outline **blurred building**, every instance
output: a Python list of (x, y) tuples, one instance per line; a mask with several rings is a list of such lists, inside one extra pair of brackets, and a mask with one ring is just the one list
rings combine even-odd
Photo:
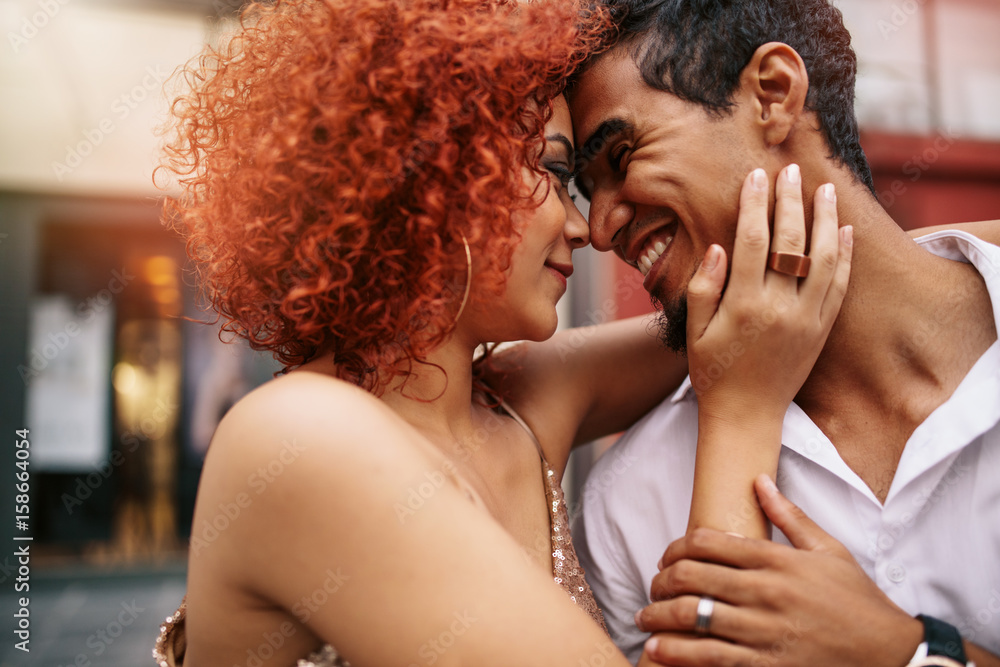
[[(160, 142), (155, 130), (165, 119), (170, 74), (220, 33), (237, 2), (220, 0), (0, 0), (0, 317), (0, 424), (9, 433), (28, 428), (31, 445), (29, 521), (38, 567), (79, 562), (117, 564), (183, 558), (202, 457), (214, 427), (230, 404), (277, 369), (273, 362), (238, 345), (221, 345), (213, 328), (188, 321), (201, 319), (182, 241), (160, 224), (160, 196), (151, 175)], [(903, 228), (1000, 217), (1000, 70), (1000, 5), (994, 0), (839, 0), (861, 61), (857, 110), (882, 203)], [(610, 257), (588, 252), (562, 311), (564, 323), (585, 324), (650, 310), (636, 273)], [(0, 485), (0, 523), (16, 532), (13, 484)], [(16, 450), (0, 449), (0, 472), (15, 471)], [(579, 486), (587, 461), (583, 456), (570, 486)]]
[[(161, 196), (152, 178), (171, 89), (170, 75), (224, 29), (238, 4), (217, 0), (1, 0), (0, 19), (0, 227), (0, 424), (9, 431), (29, 429), (31, 478), (28, 529), (33, 538), (33, 565), (37, 568), (82, 562), (112, 565), (183, 560), (198, 477), (207, 443), (222, 413), (246, 391), (271, 376), (277, 366), (243, 346), (221, 344), (215, 328), (194, 322), (212, 317), (199, 310), (182, 239), (161, 224)], [(16, 530), (12, 484), (3, 486), (2, 521)], [(0, 466), (13, 472), (14, 450), (5, 447)]]

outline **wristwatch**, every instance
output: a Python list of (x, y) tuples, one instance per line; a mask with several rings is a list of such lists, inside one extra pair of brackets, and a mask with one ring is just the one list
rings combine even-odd
[(975, 667), (974, 663), (967, 660), (961, 635), (954, 626), (938, 619), (925, 615), (919, 615), (915, 618), (921, 621), (924, 627), (924, 640), (918, 647), (916, 652), (907, 667)]

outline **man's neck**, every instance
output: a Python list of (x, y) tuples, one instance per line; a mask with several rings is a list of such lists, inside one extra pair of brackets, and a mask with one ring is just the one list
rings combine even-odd
[(841, 312), (815, 368), (795, 400), (833, 442), (847, 462), (881, 495), (859, 467), (883, 468), (880, 474), (891, 482), (896, 463), (912, 431), (951, 395), (977, 360), (997, 338), (994, 319), (985, 283), (972, 265), (940, 258), (920, 248), (894, 222), (862, 185), (838, 181), (840, 225), (854, 225), (855, 239), (851, 281)]

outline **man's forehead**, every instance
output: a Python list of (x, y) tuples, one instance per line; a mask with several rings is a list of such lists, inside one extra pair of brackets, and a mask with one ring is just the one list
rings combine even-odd
[(570, 110), (588, 110), (607, 101), (614, 101), (624, 90), (631, 73), (638, 75), (639, 69), (629, 56), (617, 50), (602, 54), (588, 64), (586, 68), (578, 75), (575, 86), (569, 96)]
[(582, 142), (602, 123), (612, 118), (626, 117), (629, 110), (628, 101), (636, 91), (636, 83), (642, 83), (638, 68), (626, 51), (620, 48), (615, 48), (593, 60), (579, 76), (569, 99), (577, 142)]

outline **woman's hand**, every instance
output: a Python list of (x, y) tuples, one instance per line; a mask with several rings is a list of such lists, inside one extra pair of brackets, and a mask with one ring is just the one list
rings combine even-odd
[(743, 186), (731, 276), (723, 297), (727, 265), (724, 249), (712, 245), (688, 287), (688, 354), (691, 376), (701, 413), (725, 419), (742, 409), (780, 419), (808, 376), (835, 321), (847, 289), (852, 249), (852, 228), (838, 229), (834, 185), (824, 185), (815, 193), (809, 274), (804, 280), (767, 268), (769, 251), (806, 253), (806, 235), (799, 166), (790, 164), (777, 178), (773, 240), (768, 239), (768, 182), (763, 169), (749, 174)]
[(758, 474), (776, 475), (784, 413), (815, 364), (840, 309), (848, 284), (852, 245), (852, 228), (838, 230), (836, 200), (832, 184), (822, 186), (815, 195), (809, 274), (803, 279), (767, 268), (769, 251), (804, 254), (807, 235), (798, 166), (792, 165), (782, 171), (777, 180), (773, 241), (768, 238), (768, 180), (762, 169), (749, 174), (743, 186), (730, 280), (725, 290), (727, 262), (722, 247), (712, 246), (688, 287), (687, 345), (690, 375), (698, 398), (699, 423), (697, 459), (689, 529), (707, 527), (759, 538), (768, 537), (767, 523), (753, 492), (752, 481)]

